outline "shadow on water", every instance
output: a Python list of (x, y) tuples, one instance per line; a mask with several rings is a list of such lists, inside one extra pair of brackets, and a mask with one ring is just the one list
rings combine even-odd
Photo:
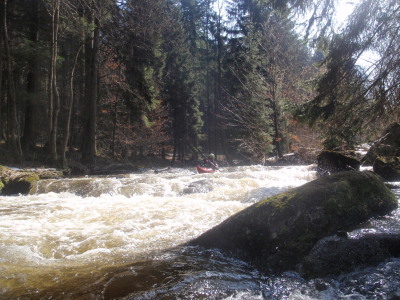
[(243, 291), (248, 295), (252, 295), (252, 300), (262, 296), (259, 283), (260, 275), (256, 270), (244, 262), (223, 255), (218, 250), (187, 246), (179, 246), (157, 254), (151, 258), (121, 267), (114, 266), (103, 271), (103, 276), (99, 277), (95, 274), (90, 278), (81, 278), (59, 287), (45, 290), (37, 294), (26, 295), (20, 299), (222, 299), (230, 297), (234, 299), (243, 299), (236, 296)]
[(207, 250), (195, 247), (189, 247), (183, 246), (164, 253), (151, 260), (134, 264), (115, 274), (105, 283), (102, 295), (105, 299), (220, 299), (236, 295), (241, 291), (255, 291), (254, 297), (259, 291), (258, 272), (245, 263), (225, 256), (216, 250)]
[(292, 271), (277, 275), (265, 274), (258, 271), (253, 267), (241, 261), (227, 257), (216, 250), (207, 250), (196, 247), (179, 247), (163, 253), (150, 260), (136, 263), (104, 277), (99, 283), (103, 287), (101, 295), (92, 295), (97, 299), (129, 299), (133, 300), (156, 299), (289, 299), (400, 299), (400, 259), (391, 258), (375, 267), (362, 268), (357, 271), (335, 277), (317, 278), (306, 280), (297, 273)]

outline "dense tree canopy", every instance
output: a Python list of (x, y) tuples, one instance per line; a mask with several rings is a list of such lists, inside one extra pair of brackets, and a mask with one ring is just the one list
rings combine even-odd
[[(173, 160), (184, 160), (206, 151), (225, 155), (228, 161), (237, 158), (259, 163), (271, 156), (282, 157), (284, 153), (324, 142), (325, 147), (349, 146), (373, 139), (375, 132), (392, 120), (399, 120), (400, 40), (400, 2), (395, 0), (360, 0), (344, 27), (337, 29), (332, 18), (338, 2), (334, 0), (151, 0), (147, 1), (85, 0), (6, 0), (1, 2), (0, 66), (0, 158), (5, 161), (31, 161), (39, 158), (57, 166), (67, 167), (69, 159), (78, 159), (92, 167), (97, 157), (105, 156), (117, 159), (135, 159), (147, 155), (173, 154)], [(302, 120), (315, 127), (307, 129), (301, 124)]]

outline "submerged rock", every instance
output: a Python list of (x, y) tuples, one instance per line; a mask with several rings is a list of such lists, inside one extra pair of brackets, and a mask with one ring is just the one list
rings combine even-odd
[(212, 182), (208, 180), (200, 180), (198, 181), (192, 182), (188, 187), (183, 190), (184, 195), (185, 194), (202, 193), (206, 193), (212, 191), (214, 188), (214, 186)]
[(317, 158), (317, 171), (319, 175), (330, 175), (337, 172), (346, 171), (352, 170), (359, 171), (360, 169), (361, 162), (355, 158), (342, 154), (338, 152), (325, 150), (320, 153)]
[(327, 237), (319, 241), (302, 261), (298, 269), (304, 276), (311, 277), (319, 277), (329, 275), (337, 275), (344, 272), (354, 271), (357, 267), (373, 265), (377, 264), (388, 258), (400, 256), (400, 234), (371, 234), (358, 238), (351, 238), (351, 239), (334, 236)]
[(366, 172), (348, 171), (320, 178), (304, 185), (261, 201), (232, 216), (219, 225), (206, 232), (190, 243), (211, 248), (218, 248), (227, 253), (252, 262), (261, 270), (278, 271), (293, 269), (321, 238), (334, 234), (340, 230), (346, 230), (365, 221), (374, 216), (386, 214), (398, 206), (394, 195), (374, 173)]

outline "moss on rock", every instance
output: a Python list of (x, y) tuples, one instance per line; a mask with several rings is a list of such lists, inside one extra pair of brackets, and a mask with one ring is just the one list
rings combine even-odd
[(9, 177), (8, 173), (9, 169), (1, 165), (0, 166), (0, 193), (1, 193), (5, 186), (8, 182), (9, 181)]
[(36, 193), (37, 189), (37, 182), (41, 179), (55, 178), (59, 178), (64, 177), (62, 171), (54, 169), (44, 169), (40, 168), (36, 169), (27, 169), (27, 170), (15, 168), (11, 168), (5, 167), (0, 165), (0, 191), (2, 195), (27, 194), (31, 194)]
[(22, 194), (34, 194), (37, 190), (37, 182), (39, 181), (39, 177), (37, 174), (33, 173), (25, 173), (23, 174), (19, 174), (18, 176), (11, 178), (3, 190), (3, 194), (7, 195)]
[(294, 267), (308, 252), (319, 239), (335, 233), (339, 230), (347, 230), (365, 221), (374, 216), (387, 213), (397, 207), (397, 202), (394, 195), (374, 173), (366, 172), (348, 171), (320, 178), (299, 187), (263, 200), (236, 214), (194, 240), (192, 244), (208, 247), (219, 248), (238, 257), (254, 262), (260, 269), (282, 271)]

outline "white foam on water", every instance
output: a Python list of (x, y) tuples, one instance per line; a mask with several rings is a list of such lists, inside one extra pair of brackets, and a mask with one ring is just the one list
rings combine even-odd
[[(227, 171), (211, 174), (196, 174), (186, 170), (180, 173), (150, 174), (133, 175), (125, 177), (66, 179), (41, 182), (40, 195), (0, 197), (0, 287), (5, 286), (8, 291), (22, 284), (26, 289), (35, 288), (40, 289), (38, 281), (33, 277), (50, 276), (57, 270), (57, 284), (63, 281), (63, 276), (71, 276), (71, 272), (96, 272), (101, 268), (123, 264), (128, 264), (145, 258), (155, 252), (172, 247), (186, 242), (218, 224), (228, 217), (261, 199), (289, 188), (300, 185), (312, 179), (314, 172), (305, 167), (289, 167), (275, 168), (258, 166), (225, 169)], [(212, 191), (185, 194), (184, 191), (191, 183), (206, 180), (212, 184)]]

